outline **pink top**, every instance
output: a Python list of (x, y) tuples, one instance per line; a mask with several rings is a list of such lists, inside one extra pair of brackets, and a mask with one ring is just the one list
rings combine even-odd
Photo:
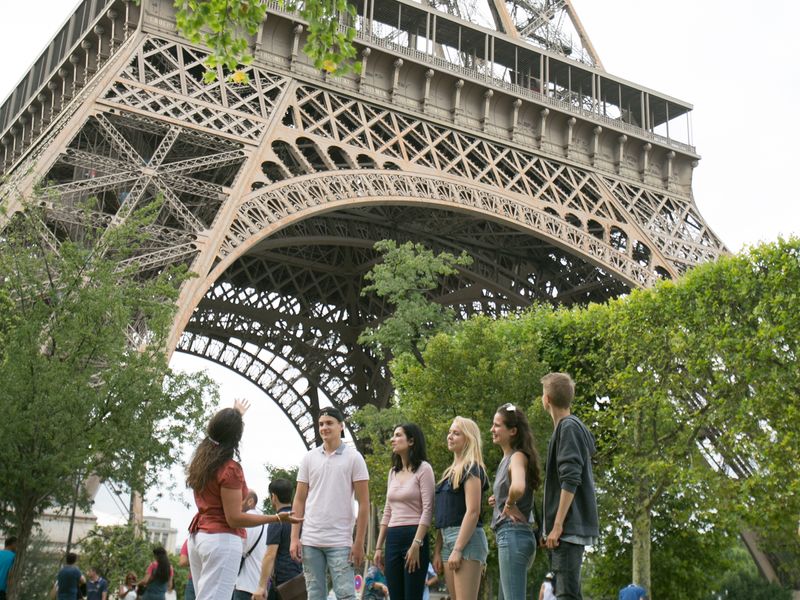
[(401, 482), (396, 479), (394, 469), (390, 470), (388, 479), (387, 494), (381, 525), (392, 527), (423, 524), (430, 527), (433, 512), (435, 483), (433, 470), (429, 462), (422, 462), (409, 479)]

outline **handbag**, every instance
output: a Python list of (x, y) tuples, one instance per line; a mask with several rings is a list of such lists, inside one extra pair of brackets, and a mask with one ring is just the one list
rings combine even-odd
[(279, 600), (307, 600), (307, 593), (304, 575), (301, 573), (289, 580), (277, 586), (275, 590)]

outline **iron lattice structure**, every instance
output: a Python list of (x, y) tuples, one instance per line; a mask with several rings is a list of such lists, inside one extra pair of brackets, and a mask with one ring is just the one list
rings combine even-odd
[(203, 82), (205, 51), (176, 36), (172, 1), (85, 0), (2, 108), (3, 205), (12, 212), (33, 196), (46, 205), (54, 243), (81, 235), (78, 211), (89, 211), (98, 227), (112, 227), (159, 194), (165, 200), (148, 245), (135, 259), (144, 275), (172, 264), (187, 264), (199, 276), (184, 286), (169, 348), (220, 363), (254, 383), (282, 408), (308, 446), (315, 444), (315, 420), (321, 403), (331, 402), (348, 413), (367, 404), (385, 406), (391, 394), (386, 365), (356, 341), (363, 328), (388, 314), (380, 299), (361, 295), (364, 274), (377, 260), (372, 244), (384, 238), (419, 241), (436, 250), (467, 251), (476, 262), (443, 282), (438, 299), (464, 314), (509, 312), (539, 301), (568, 304), (601, 301), (716, 258), (726, 250), (698, 213), (691, 193), (691, 176), (698, 157), (693, 147), (669, 136), (669, 124), (690, 111), (690, 105), (610, 76), (596, 64), (588, 65), (527, 43), (522, 36), (481, 28), (430, 7), (403, 0), (355, 3), (362, 71), (343, 78), (316, 72), (302, 52), (304, 23), (274, 4), (252, 45), (256, 59), (245, 83)]

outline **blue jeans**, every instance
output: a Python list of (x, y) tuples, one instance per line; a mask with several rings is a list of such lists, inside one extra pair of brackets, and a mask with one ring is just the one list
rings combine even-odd
[(390, 527), (387, 529), (385, 562), (385, 574), (389, 590), (389, 594), (392, 600), (420, 600), (423, 596), (428, 565), (430, 560), (428, 535), (424, 537), (422, 546), (419, 553), (419, 566), (415, 571), (410, 573), (405, 566), (405, 554), (414, 542), (418, 525)]
[(306, 583), (308, 600), (327, 600), (326, 570), (330, 572), (334, 590), (337, 600), (355, 600), (354, 567), (349, 561), (350, 547), (316, 547), (303, 545), (302, 553), (303, 559), (303, 570)]
[(533, 532), (530, 525), (523, 523), (502, 522), (496, 530), (496, 540), (498, 551), (500, 582), (498, 593), (498, 600), (526, 600), (527, 573), (533, 562), (536, 550), (536, 545)]
[(555, 576), (555, 594), (558, 599), (583, 600), (580, 579), (584, 546), (567, 542), (560, 540), (559, 545), (551, 551), (550, 561), (551, 569)]
[(193, 579), (189, 578), (186, 583), (184, 595), (184, 600), (195, 600), (196, 596), (193, 583)]

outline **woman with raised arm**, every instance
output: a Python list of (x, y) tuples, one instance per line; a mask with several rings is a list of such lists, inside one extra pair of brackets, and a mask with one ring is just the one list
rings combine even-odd
[[(435, 482), (432, 468), (427, 459), (424, 435), (417, 425), (409, 423), (396, 427), (391, 440), (392, 450), (392, 466), (389, 472), (386, 500), (375, 552), (375, 563), (384, 573), (387, 580), (390, 598), (394, 600), (422, 600), (425, 588), (426, 575), (430, 557), (428, 531), (432, 520)], [(384, 541), (386, 545), (385, 556), (383, 551)]]
[(493, 443), (499, 445), (503, 451), (503, 457), (497, 469), (492, 494), (488, 502), (493, 508), (491, 527), (495, 532), (498, 551), (500, 581), (498, 600), (522, 600), (526, 599), (527, 573), (535, 557), (536, 541), (532, 524), (535, 512), (533, 493), (540, 484), (540, 460), (534, 445), (532, 433), (525, 413), (513, 404), (508, 403), (498, 408), (494, 416), (491, 430)]
[(452, 600), (477, 600), (482, 570), (488, 555), (488, 543), (482, 527), (481, 511), (484, 491), (488, 488), (488, 481), (482, 456), (482, 447), (479, 428), (475, 422), (464, 417), (456, 416), (450, 428), (447, 437), (447, 447), (453, 454), (453, 462), (445, 471), (436, 488), (435, 495), (435, 517), (437, 532), (433, 563), (437, 572), (444, 572), (447, 587)]
[(195, 451), (187, 470), (187, 485), (192, 488), (198, 511), (189, 527), (190, 536), (188, 544), (189, 558), (197, 600), (215, 600), (226, 599), (232, 596), (243, 551), (244, 528), (282, 521), (300, 522), (287, 512), (276, 515), (263, 515), (249, 514), (242, 511), (243, 499), (248, 491), (241, 465), (234, 458), (239, 459), (239, 445), (243, 432), (243, 415), (249, 407), (249, 402), (237, 400), (234, 407), (219, 410), (209, 422), (206, 435)]

